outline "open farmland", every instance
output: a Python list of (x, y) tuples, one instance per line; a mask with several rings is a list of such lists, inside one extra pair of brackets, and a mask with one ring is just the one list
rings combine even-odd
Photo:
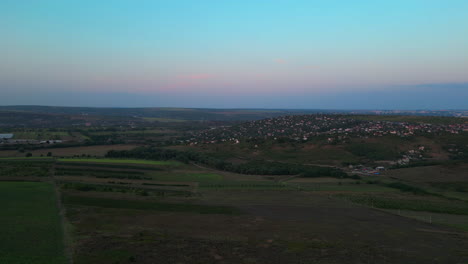
[[(32, 194), (56, 201), (55, 185), (65, 217), (67, 235), (73, 243), (57, 243), (75, 263), (165, 263), (169, 264), (180, 263), (270, 263), (274, 264), (293, 263), (468, 263), (468, 241), (467, 234), (468, 200), (466, 166), (462, 155), (464, 135), (448, 134), (446, 126), (428, 126), (439, 130), (438, 141), (422, 133), (416, 136), (403, 135), (412, 129), (410, 125), (354, 122), (347, 116), (329, 117), (321, 116), (283, 118), (286, 139), (280, 138), (258, 137), (222, 141), (224, 136), (208, 126), (219, 125), (225, 133), (231, 131), (224, 123), (194, 126), (191, 122), (164, 123), (161, 128), (153, 127), (88, 127), (69, 131), (86, 135), (88, 145), (68, 146), (5, 145), (0, 154), (0, 183), (11, 184), (18, 182), (45, 185), (52, 189), (48, 194), (35, 189)], [(317, 136), (295, 139), (302, 127), (294, 124), (313, 123), (316, 117), (330, 129), (313, 128)], [(209, 128), (207, 135), (219, 136), (220, 142), (196, 143), (181, 136), (190, 136)], [(258, 133), (256, 124), (266, 124), (262, 129), (272, 129), (269, 120), (249, 123), (248, 136)], [(362, 126), (354, 129), (356, 134), (347, 134), (335, 127), (342, 123)], [(2, 193), (21, 204), (27, 196), (16, 197), (20, 194), (12, 184), (14, 194)], [(377, 173), (359, 173), (360, 168), (373, 169), (378, 166), (386, 166)], [(404, 156), (416, 158), (412, 163), (396, 164)], [(400, 135), (386, 133), (385, 126), (394, 129), (401, 128)], [(287, 133), (287, 124), (293, 124), (295, 128)], [(161, 135), (174, 137), (162, 142)], [(4, 225), (16, 228), (13, 221)], [(57, 208), (54, 215), (60, 220)]]
[[(384, 177), (377, 181), (371, 177), (364, 179), (310, 178), (238, 174), (192, 165), (172, 166), (160, 165), (148, 167), (145, 163), (115, 164), (115, 166), (131, 166), (115, 169), (113, 163), (95, 163), (93, 159), (85, 159), (78, 162), (58, 162), (55, 171), (67, 211), (67, 217), (75, 229), (76, 245), (74, 258), (76, 263), (155, 263), (170, 263), (183, 262), (196, 257), (201, 259), (202, 263), (218, 263), (220, 259), (233, 263), (258, 263), (262, 258), (271, 263), (300, 263), (306, 259), (321, 263), (357, 263), (370, 259), (378, 263), (393, 263), (394, 259), (401, 263), (425, 263), (434, 257), (435, 252), (427, 249), (437, 247), (445, 252), (451, 252), (442, 260), (447, 263), (454, 263), (465, 259), (464, 250), (465, 245), (444, 232), (461, 234), (464, 229), (461, 217), (468, 208), (461, 200), (455, 203), (443, 197), (412, 194), (387, 186), (391, 178)], [(407, 214), (408, 210), (434, 211), (434, 222), (430, 223)], [(410, 251), (398, 241), (405, 241), (410, 236), (417, 236), (419, 243), (424, 243)], [(181, 245), (187, 253), (182, 256), (173, 254)], [(362, 242), (357, 244), (347, 238), (358, 235)], [(399, 207), (400, 215), (391, 211), (386, 213), (379, 210), (392, 210)], [(85, 239), (91, 232), (99, 233), (91, 239)], [(372, 197), (375, 204), (367, 203), (368, 199), (358, 197)], [(373, 224), (373, 232), (362, 221)], [(442, 221), (435, 215), (448, 214)], [(398, 207), (386, 206), (390, 200)], [(346, 225), (346, 231), (335, 227)], [(446, 246), (439, 248), (441, 240)], [(420, 203), (428, 199), (433, 202)], [(421, 255), (413, 252), (426, 252)]]
[[(74, 263), (166, 263), (188, 262), (196, 258), (202, 263), (264, 263), (302, 263), (309, 260), (318, 263), (364, 263), (369, 260), (373, 263), (430, 263), (436, 256), (443, 263), (462, 263), (467, 261), (466, 249), (468, 244), (464, 234), (468, 203), (458, 200), (451, 200), (442, 195), (429, 193), (425, 185), (418, 187), (397, 183), (389, 176), (377, 176), (342, 178), (336, 177), (302, 177), (298, 175), (247, 175), (223, 171), (199, 165), (181, 163), (174, 161), (155, 161), (132, 159), (75, 159), (3, 159), (7, 163), (21, 164), (16, 167), (47, 168), (47, 180), (51, 175), (59, 188), (67, 219), (71, 226), (68, 230), (74, 242), (72, 250)], [(174, 254), (183, 247), (185, 254)], [(39, 183), (46, 185), (53, 191), (51, 183)], [(45, 197), (53, 200), (53, 193)]]
[(180, 162), (172, 161), (161, 161), (143, 160), (121, 159), (97, 159), (77, 158), (62, 158), (57, 160), (60, 162), (76, 162), (81, 163), (85, 162), (94, 163), (106, 163), (127, 164), (133, 164), (152, 165), (166, 165), (177, 166), (181, 164)]
[(54, 140), (58, 140), (67, 139), (71, 137), (69, 133), (67, 132), (60, 132), (40, 131), (14, 131), (14, 139), (23, 139), (44, 140), (50, 140), (48, 139)]
[(2, 211), (0, 218), (0, 263), (23, 264), (46, 264), (44, 263), (56, 264), (67, 263), (64, 253), (62, 226), (60, 218), (54, 189), (52, 183), (36, 182), (0, 182), (0, 196)]
[(410, 168), (391, 170), (385, 173), (387, 176), (396, 178), (407, 181), (423, 183), (434, 182), (468, 182), (468, 164), (455, 164), (453, 165), (444, 165), (426, 166)]
[[(95, 156), (103, 156), (110, 150), (128, 150), (137, 147), (137, 145), (127, 144), (129, 145), (123, 145), (119, 144), (117, 145), (102, 145), (86, 146), (74, 147), (50, 148), (38, 149), (30, 151), (34, 157), (46, 156), (50, 151), (53, 156), (60, 157), (69, 157), (86, 155)], [(0, 150), (0, 157), (24, 157), (26, 153), (15, 150)]]

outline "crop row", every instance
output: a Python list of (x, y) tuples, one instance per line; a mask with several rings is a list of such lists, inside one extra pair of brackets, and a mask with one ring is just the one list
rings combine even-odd
[[(145, 173), (146, 172), (138, 171), (120, 171), (114, 170), (96, 169), (92, 169), (92, 172), (95, 173), (102, 173), (121, 174), (125, 174), (140, 175), (144, 175)], [(90, 169), (74, 168), (62, 167), (58, 167), (57, 169), (56, 167), (56, 172), (71, 173), (86, 173), (90, 172)]]
[(387, 197), (384, 197), (372, 195), (357, 195), (339, 194), (337, 197), (368, 206), (385, 209), (396, 209), (416, 211), (424, 211), (438, 213), (442, 213), (462, 215), (468, 215), (468, 202), (437, 199), (439, 200), (430, 200), (422, 198), (420, 199), (411, 199)]
[(156, 189), (148, 188), (138, 188), (127, 186), (121, 186), (107, 185), (97, 184), (77, 183), (65, 182), (60, 184), (63, 189), (68, 189), (80, 191), (87, 191), (106, 192), (110, 192), (131, 193), (144, 196), (152, 195), (159, 196), (191, 196), (191, 191), (179, 190)]
[(118, 164), (100, 163), (95, 163), (75, 162), (65, 162), (59, 161), (58, 164), (59, 165), (73, 166), (76, 167), (76, 166), (81, 167), (90, 167), (107, 168), (111, 168), (116, 169), (114, 168), (125, 169), (148, 170), (151, 171), (160, 171), (164, 169), (158, 167), (154, 167), (133, 165)]

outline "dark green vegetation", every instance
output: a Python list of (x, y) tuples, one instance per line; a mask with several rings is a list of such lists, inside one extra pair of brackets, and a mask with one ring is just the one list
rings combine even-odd
[[(139, 195), (144, 196), (152, 195), (153, 196), (191, 196), (192, 194), (190, 191), (166, 189), (160, 188), (161, 189), (155, 188), (135, 187), (127, 186), (132, 184), (128, 182), (122, 182), (108, 181), (107, 184), (100, 184), (78, 183), (64, 183), (60, 185), (64, 189), (81, 191), (88, 192), (92, 191), (97, 192), (106, 192), (127, 193)], [(155, 186), (164, 187), (190, 187), (185, 185), (179, 185), (155, 184)], [(151, 183), (141, 184), (143, 185), (147, 185), (151, 186)]]
[(143, 201), (121, 200), (100, 198), (76, 196), (68, 196), (66, 195), (62, 198), (65, 204), (88, 206), (92, 206), (110, 208), (123, 208), (128, 209), (149, 210), (173, 212), (186, 212), (204, 214), (225, 214), (234, 215), (241, 214), (240, 210), (233, 207), (223, 206), (201, 205), (185, 203), (165, 203), (150, 201)]
[(364, 157), (373, 160), (392, 160), (396, 159), (401, 155), (396, 145), (389, 147), (379, 143), (352, 143), (345, 148), (353, 154), (360, 157)]
[(97, 159), (85, 158), (72, 158), (70, 159), (59, 159), (59, 162), (73, 162), (102, 163), (107, 163), (128, 164), (133, 164), (154, 165), (170, 165), (174, 166), (181, 165), (177, 162), (173, 161), (149, 160), (143, 160), (121, 159), (105, 159), (101, 158)]
[(342, 194), (338, 196), (351, 201), (369, 206), (386, 209), (396, 209), (416, 211), (420, 211), (461, 215), (468, 215), (468, 203), (463, 201), (457, 201), (439, 198), (429, 197), (399, 196), (375, 195), (366, 195), (354, 194), (352, 195)]
[[(111, 164), (113, 165), (96, 163), (76, 162), (59, 162), (60, 165), (78, 167), (80, 168), (85, 167), (90, 167), (94, 168), (91, 170), (95, 170), (98, 171), (103, 169), (101, 168), (107, 168), (111, 167), (117, 169), (124, 169), (122, 170), (129, 169), (144, 170), (157, 171), (162, 169), (157, 167), (151, 166), (152, 167), (144, 166), (131, 165)], [(83, 170), (85, 169), (80, 169)]]
[(0, 263), (17, 264), (49, 264), (67, 263), (64, 254), (63, 238), (61, 221), (58, 212), (57, 204), (53, 187), (51, 183), (33, 182), (0, 182), (0, 199), (1, 203), (0, 230), (1, 237), (0, 242)]
[[(453, 253), (443, 255), (444, 263), (456, 263), (464, 258), (463, 250), (468, 244), (444, 234), (420, 233), (419, 229), (445, 230), (443, 226), (464, 230), (463, 217), (468, 216), (468, 202), (457, 199), (447, 198), (441, 190), (456, 192), (452, 185), (433, 184), (427, 185), (395, 180), (386, 176), (311, 177), (264, 175), (246, 175), (197, 166), (189, 163), (175, 166), (173, 162), (156, 162), (149, 166), (145, 160), (131, 164), (111, 163), (107, 162), (97, 163), (92, 159), (81, 159), (74, 162), (63, 162), (59, 160), (27, 161), (4, 161), (32, 167), (43, 166), (54, 172), (55, 180), (60, 189), (63, 204), (67, 210), (67, 220), (73, 226), (69, 230), (73, 239), (73, 258), (75, 263), (168, 263), (196, 258), (202, 259), (204, 263), (216, 263), (220, 257), (228, 263), (256, 263), (263, 259), (268, 259), (270, 263), (300, 263), (307, 259), (320, 263), (357, 263), (369, 260), (376, 263), (385, 263), (385, 259), (395, 259), (399, 262), (426, 263), (436, 257), (441, 257), (423, 247), (414, 247), (412, 252), (424, 252), (424, 254), (402, 253), (394, 254), (394, 249), (384, 250), (374, 244), (382, 244), (389, 248), (397, 241), (399, 245), (410, 236), (416, 242), (435, 247), (442, 241), (447, 248), (438, 250)], [(398, 214), (417, 219), (419, 213), (423, 222), (433, 218), (435, 224), (430, 225), (420, 222), (412, 222), (403, 217), (379, 213), (371, 208), (394, 211)], [(355, 243), (352, 234), (360, 234), (367, 242)], [(186, 258), (175, 253), (181, 245), (185, 248)], [(368, 219), (364, 227), (361, 222), (361, 218)], [(347, 226), (346, 232), (338, 226)], [(429, 217), (422, 214), (432, 213)], [(369, 232), (369, 226), (375, 231)]]
[(209, 166), (221, 170), (243, 174), (260, 175), (300, 175), (304, 177), (318, 177), (322, 176), (343, 177), (348, 176), (338, 168), (311, 166), (306, 166), (298, 164), (291, 164), (278, 162), (262, 161), (253, 161), (241, 164), (234, 164), (219, 158), (198, 152), (190, 151), (185, 151), (147, 147), (141, 147), (133, 150), (125, 151), (111, 151), (105, 156), (112, 158), (137, 158), (153, 160), (162, 160), (175, 159), (186, 163), (193, 162)]
[(45, 177), (50, 176), (50, 168), (53, 162), (43, 161), (38, 161), (16, 160), (0, 160), (0, 177), (22, 177), (26, 176), (27, 177)]

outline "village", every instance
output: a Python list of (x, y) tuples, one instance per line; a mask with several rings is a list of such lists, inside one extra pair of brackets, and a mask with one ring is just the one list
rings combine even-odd
[(457, 134), (468, 131), (468, 124), (450, 124), (448, 125), (442, 124), (417, 123), (381, 121), (354, 120), (352, 116), (314, 114), (316, 115), (306, 115), (286, 116), (253, 121), (234, 126), (223, 126), (210, 129), (194, 134), (191, 139), (186, 141), (190, 144), (206, 144), (224, 142), (229, 142), (238, 143), (242, 140), (255, 138), (270, 139), (277, 140), (281, 138), (285, 138), (300, 141), (307, 141), (319, 136), (326, 136), (326, 142), (331, 143), (344, 142), (351, 138), (365, 138), (392, 135), (403, 137), (432, 134), (436, 135), (443, 133)]

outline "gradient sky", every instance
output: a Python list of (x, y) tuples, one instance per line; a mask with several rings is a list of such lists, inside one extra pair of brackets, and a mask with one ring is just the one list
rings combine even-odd
[(110, 1), (88, 0), (0, 0), (0, 105), (27, 104), (89, 106), (142, 106), (283, 108), (426, 109), (468, 109), (468, 0), (390, 0), (386, 1), (298, 0), (163, 0), (114, 0)]

